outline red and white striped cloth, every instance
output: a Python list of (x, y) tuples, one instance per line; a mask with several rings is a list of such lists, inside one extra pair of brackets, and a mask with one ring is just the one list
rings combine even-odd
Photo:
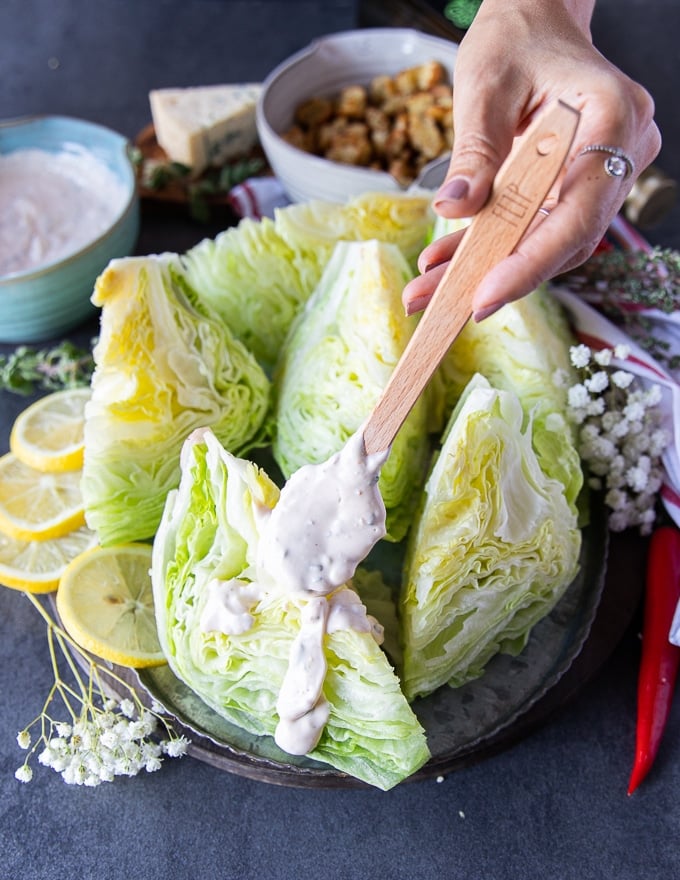
[(239, 217), (259, 220), (265, 217), (273, 218), (275, 209), (291, 203), (277, 178), (268, 176), (264, 177), (250, 178), (230, 190), (228, 200), (232, 208)]

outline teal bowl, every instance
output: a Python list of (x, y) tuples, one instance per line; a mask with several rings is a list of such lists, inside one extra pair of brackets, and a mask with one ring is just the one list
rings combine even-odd
[(83, 323), (97, 312), (91, 301), (95, 281), (111, 259), (133, 254), (139, 233), (140, 211), (135, 170), (130, 154), (130, 145), (125, 137), (103, 126), (74, 118), (55, 116), (35, 116), (0, 122), (0, 156), (20, 150), (37, 149), (51, 153), (86, 151), (108, 168), (125, 189), (124, 206), (111, 221), (107, 229), (89, 242), (63, 257), (35, 268), (0, 275), (0, 342), (17, 343), (30, 343), (57, 338)]

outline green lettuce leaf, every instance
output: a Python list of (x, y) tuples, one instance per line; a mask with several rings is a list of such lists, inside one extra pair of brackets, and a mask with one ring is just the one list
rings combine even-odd
[(574, 341), (568, 322), (559, 304), (542, 288), (506, 306), (479, 324), (470, 320), (445, 357), (438, 373), (445, 390), (445, 416), (449, 415), (464, 389), (474, 374), (481, 373), (493, 387), (514, 392), (520, 398), (526, 421), (532, 419), (532, 442), (544, 472), (562, 482), (569, 502), (574, 508), (583, 483), (583, 475), (573, 427), (563, 418), (566, 411), (566, 390), (555, 383), (554, 376), (558, 370), (573, 378), (566, 384), (573, 384), (577, 381), (570, 359), (570, 348)]
[[(231, 722), (257, 735), (274, 735), (277, 724), (277, 699), (288, 665), (292, 642), (300, 628), (300, 616), (308, 596), (282, 592), (257, 569), (258, 542), (266, 517), (278, 500), (279, 489), (257, 465), (227, 453), (209, 430), (193, 432), (182, 452), (182, 476), (179, 488), (171, 493), (153, 547), (152, 581), (160, 642), (173, 672), (209, 706)], [(423, 730), (401, 692), (399, 682), (386, 657), (370, 633), (341, 628), (325, 633), (323, 650), (327, 667), (322, 693), (330, 705), (330, 714), (319, 742), (308, 755), (385, 790), (416, 771), (429, 757)], [(231, 635), (201, 623), (213, 582), (237, 579), (247, 600), (248, 624)]]
[[(274, 376), (275, 422), (274, 457), (286, 478), (303, 465), (321, 463), (340, 450), (368, 416), (390, 376), (413, 331), (417, 319), (405, 317), (400, 294), (413, 273), (397, 246), (373, 240), (365, 242), (339, 242), (315, 291), (292, 328)], [(397, 436), (380, 475), (379, 485), (387, 513), (387, 530), (390, 540), (401, 540), (409, 526), (417, 493), (423, 482), (429, 450), (428, 425), (428, 400), (426, 394), (417, 402)]]
[(94, 351), (95, 369), (92, 380), (92, 396), (85, 413), (85, 453), (82, 486), (87, 521), (103, 545), (147, 539), (154, 535), (162, 513), (167, 493), (179, 483), (179, 453), (186, 436), (198, 426), (211, 426), (225, 447), (241, 453), (257, 442), (269, 408), (269, 381), (251, 354), (199, 300), (183, 278), (177, 256), (169, 254), (113, 260), (97, 281), (92, 302), (102, 307), (100, 337)]
[(369, 570), (362, 567), (358, 567), (352, 580), (352, 585), (360, 597), (368, 613), (380, 622), (384, 632), (382, 647), (394, 667), (399, 668), (402, 663), (402, 653), (395, 590), (385, 582), (384, 573), (379, 570)]
[(311, 290), (310, 281), (304, 281), (296, 265), (294, 252), (279, 235), (272, 219), (265, 218), (259, 221), (244, 218), (237, 226), (228, 228), (214, 239), (205, 239), (183, 255), (182, 262), (188, 281), (206, 304), (218, 314), (231, 331), (255, 356), (265, 369), (272, 370), (289, 326)]
[(415, 258), (422, 246), (431, 223), (429, 200), (423, 195), (390, 194), (374, 193), (360, 196), (343, 205), (316, 201), (276, 209), (274, 220), (265, 218), (260, 221), (246, 219), (212, 239), (202, 241), (183, 256), (183, 266), (189, 283), (249, 349), (267, 371), (272, 371), (292, 321), (317, 284), (337, 241), (375, 238), (397, 244), (409, 258)]
[(521, 403), (513, 392), (495, 389), (480, 375), (470, 381), (450, 419), (441, 448), (428, 478), (420, 509), (408, 543), (400, 605), (404, 657), (402, 680), (405, 693), (411, 699), (429, 693), (446, 683), (456, 687), (481, 675), (489, 659), (499, 651), (516, 654), (524, 647), (534, 624), (551, 611), (577, 573), (581, 539), (576, 514), (567, 500), (563, 484), (543, 472), (533, 447), (531, 419), (525, 427)]
[(296, 204), (277, 210), (275, 219), (277, 230), (284, 240), (301, 256), (303, 261), (316, 264), (316, 270), (322, 269), (336, 243), (340, 241), (362, 241), (374, 239), (398, 246), (414, 271), (417, 259), (432, 229), (435, 218), (430, 206), (431, 193), (414, 191), (409, 193), (393, 193), (371, 192), (356, 196), (341, 204), (316, 200)]

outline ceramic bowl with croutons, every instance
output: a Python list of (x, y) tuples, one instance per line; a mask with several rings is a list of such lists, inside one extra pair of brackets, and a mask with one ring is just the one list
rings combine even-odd
[(411, 29), (373, 28), (332, 34), (317, 40), (276, 67), (264, 82), (257, 110), (258, 135), (271, 167), (290, 199), (297, 202), (312, 199), (341, 202), (367, 191), (396, 192), (414, 186), (436, 187), (444, 176), (453, 138), (452, 105), (452, 74), (457, 48), (454, 42)]

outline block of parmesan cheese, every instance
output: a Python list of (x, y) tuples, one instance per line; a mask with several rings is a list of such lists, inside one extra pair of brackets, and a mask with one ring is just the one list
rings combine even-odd
[(181, 88), (164, 88), (151, 91), (149, 97), (153, 122), (157, 141), (171, 160), (187, 165), (197, 174), (209, 166), (223, 164), (226, 160), (248, 152), (257, 141), (255, 118), (255, 108), (261, 89), (260, 83)]

